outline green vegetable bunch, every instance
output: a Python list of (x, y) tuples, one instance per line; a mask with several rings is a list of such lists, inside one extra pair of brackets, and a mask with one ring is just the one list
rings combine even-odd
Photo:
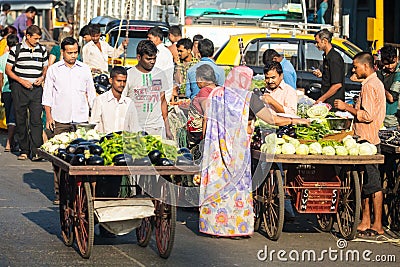
[(303, 140), (318, 140), (323, 138), (323, 137), (331, 132), (329, 128), (326, 124), (318, 122), (319, 121), (315, 120), (311, 122), (310, 126), (304, 126), (298, 125), (294, 126), (297, 138)]

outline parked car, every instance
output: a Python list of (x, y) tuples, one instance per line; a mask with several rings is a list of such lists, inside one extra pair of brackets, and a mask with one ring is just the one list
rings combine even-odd
[[(322, 64), (323, 60), (322, 56), (323, 52), (318, 50), (315, 45), (314, 35), (308, 34), (301, 35), (283, 34), (269, 34), (256, 33), (252, 34), (241, 34), (231, 36), (228, 42), (218, 49), (214, 57), (217, 64), (222, 65), (235, 66), (240, 64), (241, 59), (238, 39), (242, 37), (244, 48), (244, 58), (247, 66), (253, 69), (255, 74), (263, 74), (263, 65), (262, 57), (265, 50), (270, 49), (274, 49), (292, 63), (297, 73), (297, 88), (304, 88), (307, 95), (316, 100), (320, 95), (321, 79), (312, 74), (312, 68), (320, 68)], [(334, 37), (332, 41), (333, 48), (341, 54), (345, 63), (345, 69), (340, 71), (344, 71), (346, 75), (345, 83), (346, 97), (346, 102), (352, 102), (354, 93), (360, 91), (362, 85), (358, 82), (354, 82), (349, 79), (352, 73), (352, 59), (356, 54), (362, 50), (347, 40)]]

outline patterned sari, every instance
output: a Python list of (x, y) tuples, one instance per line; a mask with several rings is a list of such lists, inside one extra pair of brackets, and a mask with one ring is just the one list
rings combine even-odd
[(247, 236), (253, 234), (254, 220), (252, 194), (251, 166), (250, 141), (247, 132), (250, 99), (251, 95), (248, 91), (251, 82), (252, 72), (248, 67), (236, 67), (228, 76), (226, 84), (236, 87), (221, 87), (214, 89), (209, 98), (210, 101), (207, 114), (207, 128), (205, 137), (200, 190), (200, 232), (213, 235), (224, 236)]

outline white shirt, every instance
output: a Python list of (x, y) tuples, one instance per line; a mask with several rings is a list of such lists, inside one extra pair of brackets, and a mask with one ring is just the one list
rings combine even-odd
[(82, 53), (83, 62), (91, 68), (95, 68), (100, 69), (107, 72), (108, 70), (108, 57), (116, 58), (120, 56), (125, 51), (122, 44), (116, 49), (112, 47), (105, 41), (99, 40), (101, 48), (101, 52), (100, 50), (93, 41), (88, 42), (83, 48)]
[(52, 65), (48, 68), (43, 89), (42, 105), (50, 107), (52, 116), (55, 121), (60, 123), (83, 122), (87, 122), (89, 117), (89, 105), (91, 108), (96, 95), (93, 80), (90, 69), (87, 65), (79, 61), (77, 61), (71, 68), (67, 66), (63, 60), (62, 60)]
[(174, 67), (174, 63), (172, 54), (168, 48), (162, 43), (158, 45), (157, 46), (158, 52), (155, 65), (154, 67), (163, 70), (166, 76), (167, 80), (167, 90), (165, 91), (165, 95), (167, 103), (169, 103), (171, 99), (172, 95), (173, 83)]
[[(103, 133), (108, 133), (120, 131), (124, 130), (124, 126), (127, 112), (130, 105), (132, 101), (131, 99), (122, 95), (119, 101), (115, 98), (111, 90), (110, 90), (96, 97), (94, 101), (90, 122), (96, 124), (95, 129)], [(138, 121), (137, 114), (136, 115), (136, 121)]]

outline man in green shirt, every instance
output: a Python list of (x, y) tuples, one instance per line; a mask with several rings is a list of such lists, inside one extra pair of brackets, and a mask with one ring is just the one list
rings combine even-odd
[(384, 122), (384, 126), (389, 129), (397, 129), (399, 125), (398, 119), (396, 115), (398, 108), (398, 103), (400, 88), (400, 65), (398, 61), (397, 50), (394, 46), (387, 45), (380, 49), (381, 55), (381, 61), (383, 65), (383, 69), (377, 71), (377, 75), (379, 79), (383, 82), (385, 88), (386, 102), (386, 114)]

